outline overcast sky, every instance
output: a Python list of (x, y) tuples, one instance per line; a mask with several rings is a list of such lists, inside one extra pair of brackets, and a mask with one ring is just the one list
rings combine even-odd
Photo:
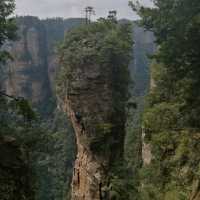
[[(96, 16), (95, 18), (108, 16), (107, 15), (108, 11), (111, 10), (117, 10), (118, 12), (118, 18), (123, 18), (134, 19), (137, 17), (136, 16), (128, 6), (128, 0), (16, 0), (16, 14), (19, 15), (30, 15), (37, 16), (41, 18), (54, 17), (62, 17), (66, 18), (77, 17), (84, 17), (84, 8), (87, 6), (92, 6), (94, 7), (96, 12)], [(151, 5), (150, 0), (139, 0), (141, 1), (146, 5)]]

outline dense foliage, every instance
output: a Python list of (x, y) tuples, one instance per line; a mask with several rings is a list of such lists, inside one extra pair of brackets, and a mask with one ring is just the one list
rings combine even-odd
[(130, 24), (122, 24), (120, 25), (111, 21), (103, 19), (100, 19), (98, 22), (89, 24), (88, 26), (83, 25), (78, 28), (71, 31), (67, 32), (65, 39), (60, 51), (62, 67), (60, 70), (60, 74), (58, 82), (58, 92), (61, 92), (63, 83), (70, 74), (70, 67), (84, 64), (93, 63), (103, 65), (116, 65), (115, 70), (122, 70), (119, 73), (115, 72), (112, 74), (118, 75), (121, 72), (120, 78), (127, 81), (121, 85), (120, 82), (115, 81), (115, 86), (122, 92), (115, 95), (121, 95), (121, 98), (127, 98), (126, 89), (127, 85), (130, 81), (129, 76), (127, 69), (128, 64), (132, 56), (132, 51), (131, 53), (132, 45), (132, 37), (131, 33)]
[(196, 0), (191, 1), (187, 0), (154, 0), (155, 7), (151, 8), (146, 8), (137, 4), (130, 3), (133, 9), (137, 11), (142, 18), (141, 23), (145, 28), (154, 32), (159, 49), (154, 57), (154, 62), (152, 65), (152, 75), (153, 85), (148, 100), (148, 107), (144, 115), (144, 123), (147, 142), (151, 143), (153, 158), (150, 165), (144, 166), (141, 172), (142, 184), (141, 193), (141, 199), (172, 199), (177, 200), (190, 198), (195, 199), (199, 191), (199, 173), (200, 161), (198, 153), (200, 149), (199, 142), (199, 133), (200, 119), (199, 115), (200, 107), (200, 93), (199, 89), (200, 81), (200, 73), (199, 69), (200, 61), (200, 50), (199, 46), (200, 40), (200, 2)]
[(129, 170), (129, 180), (132, 180), (132, 189), (128, 191), (131, 193), (131, 200), (134, 200), (140, 198), (138, 197), (139, 193), (138, 188), (140, 184), (139, 175), (139, 170), (142, 164), (142, 140), (141, 136), (142, 130), (141, 128), (142, 124), (142, 114), (144, 110), (144, 103), (145, 96), (149, 91), (149, 84), (150, 80), (149, 65), (150, 61), (149, 56), (153, 54), (155, 46), (154, 42), (154, 38), (152, 33), (148, 31), (144, 31), (144, 29), (138, 26), (135, 21), (133, 29), (134, 31), (134, 62), (131, 63), (129, 67), (131, 74), (132, 79), (134, 82), (134, 87), (131, 87), (130, 90), (132, 95), (128, 102), (127, 107), (127, 112), (126, 133), (125, 142), (124, 146), (125, 152), (124, 152), (127, 163)]
[[(15, 7), (14, 0), (1, 0), (0, 5), (0, 49), (6, 40), (11, 40), (15, 39), (16, 35), (16, 27), (14, 19), (9, 16), (13, 13)], [(9, 54), (5, 51), (1, 50), (0, 53), (0, 61), (5, 61), (9, 56)]]

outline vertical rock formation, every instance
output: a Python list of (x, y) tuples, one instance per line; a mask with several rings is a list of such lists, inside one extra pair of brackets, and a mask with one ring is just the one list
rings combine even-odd
[[(137, 171), (141, 166), (141, 161), (148, 163), (151, 159), (150, 145), (144, 142), (144, 135), (145, 137), (144, 129), (142, 132), (142, 114), (144, 110), (144, 104), (145, 97), (148, 93), (150, 86), (150, 68), (149, 66), (151, 61), (148, 56), (152, 55), (154, 52), (156, 47), (154, 42), (155, 38), (152, 32), (146, 31), (135, 23), (134, 24), (133, 34), (134, 40), (134, 59), (131, 63), (129, 67), (131, 73), (131, 77), (134, 82), (134, 86), (131, 91), (131, 97), (129, 100), (129, 105), (130, 103), (127, 124), (127, 131), (125, 143), (125, 152), (128, 162), (130, 162), (133, 168), (133, 173), (136, 178), (134, 179), (139, 179), (136, 175)], [(133, 102), (137, 104), (137, 107), (131, 106)]]
[(10, 62), (8, 67), (9, 71), (6, 80), (5, 88), (8, 94), (12, 94), (16, 96), (22, 96), (26, 98), (31, 100), (35, 104), (39, 104), (45, 101), (50, 92), (47, 73), (47, 64), (46, 53), (47, 55), (46, 46), (46, 33), (44, 28), (40, 20), (34, 17), (22, 17), (17, 20), (19, 27), (18, 31), (19, 39), (15, 42), (8, 44), (7, 46), (10, 50), (13, 57), (13, 62)]
[[(77, 144), (77, 158), (75, 164), (72, 187), (72, 199), (85, 200), (98, 200), (105, 199), (106, 191), (103, 191), (109, 184), (107, 179), (110, 162), (118, 155), (120, 160), (120, 156), (117, 149), (114, 149), (114, 142), (117, 142), (119, 148), (123, 146), (123, 140), (120, 141), (120, 133), (122, 139), (124, 133), (122, 132), (123, 128), (121, 124), (114, 124), (113, 119), (113, 110), (112, 83), (112, 68), (95, 65), (90, 65), (86, 66), (81, 66), (73, 70), (69, 88), (64, 100), (64, 108), (71, 120), (76, 134)], [(114, 129), (110, 126), (116, 127)], [(111, 129), (113, 130), (105, 130), (107, 129)]]
[[(110, 174), (113, 173), (113, 166), (123, 160), (123, 146), (125, 134), (125, 104), (128, 88), (128, 71), (129, 55), (132, 49), (132, 37), (129, 38), (129, 30), (126, 26), (122, 26), (114, 24), (106, 24), (99, 22), (81, 28), (76, 31), (69, 33), (69, 39), (66, 34), (61, 60), (62, 65), (60, 74), (59, 87), (58, 91), (61, 90), (59, 96), (62, 102), (62, 106), (65, 112), (67, 112), (75, 130), (77, 145), (77, 156), (75, 164), (72, 185), (72, 200), (104, 200), (111, 199), (112, 187)], [(125, 49), (121, 44), (122, 40), (127, 45)]]
[(49, 80), (51, 91), (54, 91), (55, 80), (55, 76), (59, 62), (58, 64), (58, 57), (57, 52), (58, 44), (62, 41), (63, 41), (65, 33), (70, 30), (78, 26), (80, 26), (80, 24), (84, 22), (84, 19), (80, 18), (71, 18), (67, 19), (57, 18), (50, 18), (41, 21), (46, 31), (46, 44), (47, 58), (48, 78)]
[(9, 50), (14, 60), (8, 64), (7, 68), (7, 72), (4, 77), (3, 86), (7, 93), (10, 94), (23, 97), (30, 100), (35, 106), (39, 107), (39, 111), (45, 112), (49, 111), (47, 107), (51, 104), (51, 99), (54, 95), (53, 96), (55, 74), (56, 68), (58, 65), (58, 61), (56, 53), (56, 49), (59, 42), (63, 40), (65, 31), (67, 31), (76, 26), (80, 25), (83, 20), (81, 19), (70, 19), (64, 20), (60, 18), (41, 20), (36, 17), (28, 16), (24, 17), (17, 17), (18, 33), (18, 38), (15, 42), (11, 42), (5, 45), (5, 48)]

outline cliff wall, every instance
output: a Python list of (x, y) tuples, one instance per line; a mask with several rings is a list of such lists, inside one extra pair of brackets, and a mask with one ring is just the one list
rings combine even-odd
[(43, 20), (40, 20), (36, 17), (29, 16), (25, 17), (21, 17), (17, 18), (18, 30), (18, 39), (14, 42), (9, 43), (4, 46), (11, 52), (13, 59), (7, 66), (7, 70), (4, 77), (4, 88), (8, 94), (23, 97), (30, 100), (38, 109), (39, 113), (50, 114), (51, 111), (54, 86), (54, 82), (56, 70), (58, 63), (56, 52), (59, 42), (63, 40), (65, 31), (70, 29), (81, 24), (82, 20), (80, 19), (72, 19), (64, 20), (59, 18)]
[[(68, 115), (73, 125), (76, 134), (77, 150), (77, 156), (74, 169), (72, 188), (72, 200), (105, 200), (114, 198), (119, 198), (123, 199), (124, 194), (119, 192), (123, 186), (119, 187), (120, 190), (112, 188), (112, 177), (120, 175), (113, 169), (123, 163), (123, 148), (125, 133), (125, 123), (126, 119), (125, 106), (128, 96), (129, 74), (128, 65), (131, 59), (132, 53), (132, 43), (131, 28), (129, 24), (119, 24), (107, 21), (98, 22), (83, 26), (75, 30), (70, 32), (66, 35), (60, 55), (61, 55), (60, 61), (61, 65), (57, 86), (57, 92), (63, 109)], [(115, 193), (115, 197), (110, 194)]]
[[(109, 78), (111, 74), (110, 70), (103, 69), (98, 66), (91, 65), (84, 68), (79, 68), (73, 72), (73, 79), (71, 83), (70, 91), (67, 95), (64, 101), (64, 109), (69, 115), (72, 122), (76, 134), (77, 146), (77, 158), (75, 163), (72, 187), (72, 199), (77, 199), (98, 200), (103, 199), (102, 188), (106, 186), (108, 183), (107, 177), (109, 168), (109, 163), (114, 153), (106, 149), (106, 145), (110, 145), (108, 140), (106, 142), (106, 136), (101, 135), (102, 138), (99, 139), (96, 130), (105, 124), (111, 124), (112, 102), (112, 96), (111, 83)], [(78, 111), (81, 116), (81, 122), (76, 116)]]
[(8, 94), (12, 94), (16, 96), (21, 96), (32, 101), (35, 105), (45, 101), (50, 92), (48, 75), (47, 73), (48, 69), (47, 60), (46, 37), (46, 31), (39, 19), (32, 17), (26, 17), (17, 19), (18, 25), (18, 34), (19, 36), (17, 41), (8, 44), (6, 48), (10, 49), (11, 53), (13, 57), (13, 61), (9, 63), (8, 69), (8, 73), (6, 79), (5, 88)]

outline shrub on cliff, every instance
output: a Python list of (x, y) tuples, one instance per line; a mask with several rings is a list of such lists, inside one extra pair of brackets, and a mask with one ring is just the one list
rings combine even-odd
[(128, 65), (132, 57), (132, 51), (131, 51), (133, 43), (132, 38), (132, 32), (130, 24), (120, 24), (114, 23), (108, 20), (101, 19), (97, 22), (92, 23), (87, 25), (83, 25), (78, 28), (74, 29), (70, 31), (65, 35), (65, 39), (63, 43), (60, 48), (60, 55), (61, 69), (60, 67), (57, 83), (57, 88), (58, 94), (63, 95), (65, 94), (65, 90), (67, 87), (67, 77), (71, 75), (69, 70), (72, 68), (76, 68), (76, 66), (91, 64), (99, 65), (116, 66), (114, 73), (116, 77), (114, 84), (114, 86), (118, 91), (116, 94), (116, 98), (123, 99), (127, 99), (128, 92), (127, 91), (127, 86), (130, 80), (128, 70)]
[[(0, 5), (0, 47), (2, 47), (2, 46), (6, 40), (12, 40), (16, 38), (16, 25), (14, 19), (9, 16), (13, 13), (15, 7), (14, 0), (1, 0)], [(8, 52), (1, 50), (0, 53), (0, 62), (2, 61), (6, 61), (9, 56)]]

